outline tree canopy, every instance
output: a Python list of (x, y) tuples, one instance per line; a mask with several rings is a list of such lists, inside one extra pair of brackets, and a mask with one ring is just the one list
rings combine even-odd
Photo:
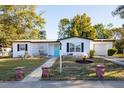
[(80, 15), (78, 14), (71, 19), (65, 18), (61, 19), (59, 23), (59, 30), (58, 34), (59, 38), (71, 37), (75, 36), (82, 37), (86, 38), (93, 39), (96, 37), (96, 33), (95, 29), (92, 25), (91, 22), (91, 18), (85, 13)]
[[(118, 49), (118, 53), (123, 53), (124, 45), (124, 24), (121, 26), (123, 27), (117, 28), (112, 29), (112, 31), (114, 34), (116, 41), (114, 45), (116, 49), (117, 48)], [(112, 13), (112, 15), (116, 16), (114, 15), (119, 15), (121, 19), (124, 19), (124, 5), (121, 5), (117, 7), (116, 10), (115, 9)]]
[(115, 9), (112, 13), (115, 17), (115, 15), (119, 15), (123, 20), (124, 18), (124, 5), (121, 5), (117, 7), (116, 10)]
[(120, 27), (121, 28), (115, 28), (111, 29), (111, 30), (113, 34), (114, 39), (124, 39), (124, 28)]
[(1, 5), (0, 8), (0, 43), (4, 46), (6, 47), (11, 45), (11, 41), (13, 40), (20, 39), (36, 39), (40, 38), (40, 36), (39, 32), (40, 32), (42, 28), (43, 30), (43, 24), (44, 26), (45, 22), (44, 18), (42, 18), (42, 13), (38, 14), (35, 12), (36, 6), (28, 5), (30, 6), (24, 5), (19, 6), (15, 5)]
[[(112, 13), (115, 17), (115, 15), (119, 15), (120, 17), (120, 18), (124, 19), (124, 5), (121, 5), (117, 7), (116, 10), (115, 9)], [(123, 27), (119, 28), (117, 28), (113, 29), (114, 33), (120, 36), (120, 39), (124, 39), (124, 30), (124, 25), (122, 25)]]
[(106, 26), (101, 23), (99, 24), (94, 25), (94, 27), (96, 30), (96, 38), (99, 39), (108, 39), (112, 38), (112, 33), (111, 28), (113, 25), (111, 23)]

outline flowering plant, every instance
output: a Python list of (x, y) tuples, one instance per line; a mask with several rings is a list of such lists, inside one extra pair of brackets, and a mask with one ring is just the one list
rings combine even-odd
[(88, 56), (88, 55), (89, 54), (85, 53), (80, 54), (82, 55), (83, 60), (84, 60), (89, 57)]

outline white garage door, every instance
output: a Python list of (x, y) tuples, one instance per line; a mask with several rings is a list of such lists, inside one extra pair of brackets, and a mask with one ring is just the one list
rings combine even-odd
[(96, 56), (97, 55), (107, 55), (107, 49), (108, 51), (107, 44), (94, 44), (94, 48)]

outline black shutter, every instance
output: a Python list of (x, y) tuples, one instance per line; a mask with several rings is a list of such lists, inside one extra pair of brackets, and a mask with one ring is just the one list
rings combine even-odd
[(69, 43), (67, 43), (67, 52), (69, 52)]
[(17, 51), (19, 51), (19, 44), (17, 44)]
[(84, 52), (84, 43), (81, 43), (81, 52)]
[(25, 44), (25, 51), (28, 51), (28, 46), (29, 45)]

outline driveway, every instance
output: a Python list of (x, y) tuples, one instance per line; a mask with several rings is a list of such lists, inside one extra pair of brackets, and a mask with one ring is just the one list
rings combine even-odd
[(0, 83), (0, 88), (124, 88), (124, 81), (101, 81), (97, 80), (89, 81), (79, 80), (75, 80), (77, 81), (44, 81), (28, 82), (21, 82), (17, 81), (13, 82)]
[(119, 58), (111, 56), (94, 56), (97, 58), (101, 58), (112, 62), (119, 65), (124, 66), (124, 58)]
[(106, 58), (112, 59), (120, 61), (124, 61), (124, 58), (122, 57), (118, 58), (120, 57), (108, 56)]

